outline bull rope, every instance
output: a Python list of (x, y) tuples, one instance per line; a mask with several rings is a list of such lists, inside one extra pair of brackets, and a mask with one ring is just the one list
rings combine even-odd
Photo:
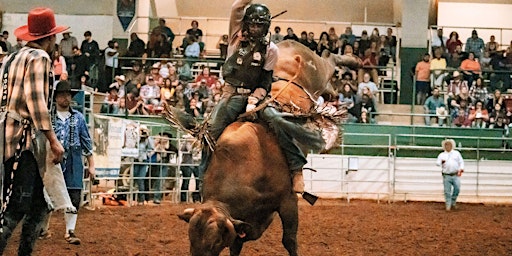
[[(248, 112), (246, 112), (238, 116), (238, 119), (244, 118), (252, 115), (266, 107), (269, 104), (275, 101), (275, 100), (291, 83), (295, 84), (300, 88), (305, 91), (303, 87), (294, 82), (294, 81), (298, 76), (300, 71), (296, 71), (298, 72), (289, 80), (281, 79), (278, 80), (283, 81), (287, 81), (286, 85), (281, 88), (277, 93), (267, 100), (252, 110)], [(299, 70), (302, 63), (301, 61), (299, 64)]]

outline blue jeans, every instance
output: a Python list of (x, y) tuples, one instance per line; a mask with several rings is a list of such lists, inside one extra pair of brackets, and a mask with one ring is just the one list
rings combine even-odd
[(452, 176), (443, 174), (443, 180), (445, 199), (446, 208), (451, 208), (455, 206), (456, 205), (456, 201), (459, 194), (460, 188), (460, 180), (459, 176), (455, 175)]
[[(294, 118), (285, 113), (281, 113), (272, 107), (267, 107), (259, 113), (259, 117), (269, 125), (276, 135), (279, 144), (287, 160), (290, 171), (299, 169), (308, 162), (307, 161), (302, 151), (293, 140), (297, 140), (298, 142), (309, 146), (313, 149), (320, 149), (324, 147), (325, 143), (320, 133), (310, 131), (304, 128), (300, 120), (288, 120)], [(222, 99), (212, 113), (212, 118), (210, 122), (211, 126), (209, 130), (214, 139), (218, 139), (226, 127), (235, 121), (239, 115), (245, 112), (245, 108), (247, 104), (247, 96), (235, 95), (231, 97)], [(200, 173), (204, 173), (206, 169), (209, 157), (207, 152), (203, 152), (201, 163), (199, 167)]]
[(165, 178), (167, 178), (168, 174), (168, 166), (162, 166), (153, 166), (159, 169), (158, 170), (157, 173), (159, 174), (155, 177), (158, 178), (155, 180), (153, 185), (154, 191), (158, 191), (154, 194), (154, 196), (153, 200), (160, 201), (161, 201), (162, 197), (163, 184), (165, 183)]
[(145, 190), (145, 178), (147, 174), (148, 170), (148, 165), (146, 164), (138, 163), (134, 163), (133, 170), (133, 174), (134, 180), (138, 187), (139, 192), (138, 195), (137, 201), (140, 202), (144, 202), (145, 200), (145, 193), (143, 193)]
[[(196, 178), (196, 190), (198, 191), (200, 186), (199, 171), (198, 167), (194, 166), (181, 166), (182, 177), (182, 181), (181, 190), (184, 191), (188, 191), (189, 189), (190, 179), (193, 173), (195, 178)], [(181, 192), (180, 197), (180, 201), (182, 202), (186, 202), (187, 200), (187, 192)]]

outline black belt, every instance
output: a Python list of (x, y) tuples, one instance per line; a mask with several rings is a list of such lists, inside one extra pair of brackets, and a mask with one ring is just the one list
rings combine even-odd
[(452, 173), (448, 174), (446, 173), (442, 173), (443, 176), (454, 176), (458, 174), (456, 173)]
[(224, 90), (230, 93), (242, 95), (248, 95), (252, 93), (251, 89), (245, 88), (238, 86), (233, 85), (229, 83), (225, 83), (225, 88)]

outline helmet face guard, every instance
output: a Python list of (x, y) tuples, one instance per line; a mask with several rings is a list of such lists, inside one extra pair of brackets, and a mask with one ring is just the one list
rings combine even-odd
[[(243, 25), (242, 29), (245, 34), (246, 32), (250, 40), (254, 40), (264, 38), (267, 34), (269, 30), (271, 19), (271, 15), (269, 9), (265, 5), (259, 4), (252, 4), (246, 9), (245, 14), (243, 20)], [(254, 24), (261, 25), (262, 27), (261, 33), (251, 34), (249, 26)]]

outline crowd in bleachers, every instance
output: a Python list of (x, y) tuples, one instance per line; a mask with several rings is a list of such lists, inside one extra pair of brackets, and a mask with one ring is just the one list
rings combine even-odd
[[(197, 21), (192, 21), (190, 28), (181, 42), (174, 42), (175, 34), (165, 23), (165, 19), (159, 19), (159, 25), (150, 31), (148, 42), (144, 42), (135, 32), (130, 35), (130, 44), (121, 56), (118, 42), (110, 41), (106, 49), (101, 50), (89, 31), (85, 32), (81, 45), (71, 33), (64, 33), (58, 49), (52, 57), (55, 77), (61, 80), (69, 80), (74, 89), (88, 89), (106, 93), (101, 112), (120, 115), (131, 114), (151, 115), (161, 113), (163, 102), (177, 107), (199, 118), (205, 118), (219, 101), (223, 84), (220, 68), (227, 54), (227, 35), (223, 35), (218, 39), (219, 58), (207, 60), (205, 46), (202, 40), (203, 33)], [(470, 37), (463, 44), (456, 31), (451, 32), (449, 38), (443, 36), (443, 30), (439, 29), (431, 42), (433, 58), (427, 53), (414, 69), (416, 81), (415, 104), (424, 105), (427, 116), (425, 122), (429, 126), (432, 118), (437, 118), (437, 124), (465, 127), (500, 128), (507, 129), (512, 123), (512, 110), (505, 107), (503, 97), (495, 96), (511, 88), (510, 71), (512, 67), (512, 46), (502, 47), (492, 35), (486, 44), (475, 29)], [(360, 36), (353, 35), (351, 26), (345, 28), (344, 34), (338, 35), (333, 27), (321, 33), (317, 41), (314, 32), (302, 31), (298, 37), (290, 26), (282, 36), (280, 27), (276, 26), (268, 39), (275, 43), (285, 40), (298, 41), (319, 55), (336, 54), (351, 56), (360, 62), (360, 68), (338, 66), (330, 82), (338, 92), (338, 97), (328, 104), (347, 107), (349, 113), (348, 122), (374, 123), (377, 112), (377, 99), (382, 90), (382, 82), (388, 66), (396, 65), (397, 38), (390, 27), (382, 36), (377, 27), (370, 33), (363, 29)], [(22, 45), (19, 41), (14, 45), (7, 44), (8, 32), (4, 31), (0, 46), (8, 52)], [(481, 101), (482, 109), (477, 108)], [(437, 87), (440, 95), (435, 94)]]
[(435, 118), (439, 126), (468, 127), (500, 129), (507, 135), (512, 121), (512, 108), (507, 108), (502, 93), (510, 92), (511, 86), (512, 54), (512, 45), (502, 49), (493, 36), (490, 37), (490, 41), (486, 43), (479, 36), (475, 29), (464, 45), (460, 40), (456, 31), (451, 32), (450, 38), (443, 37), (443, 29), (438, 29), (437, 36), (432, 37), (432, 50), (434, 59), (427, 52), (417, 64), (414, 71), (416, 80), (416, 104), (424, 106), (426, 115), (425, 125), (430, 125), (431, 118)]

